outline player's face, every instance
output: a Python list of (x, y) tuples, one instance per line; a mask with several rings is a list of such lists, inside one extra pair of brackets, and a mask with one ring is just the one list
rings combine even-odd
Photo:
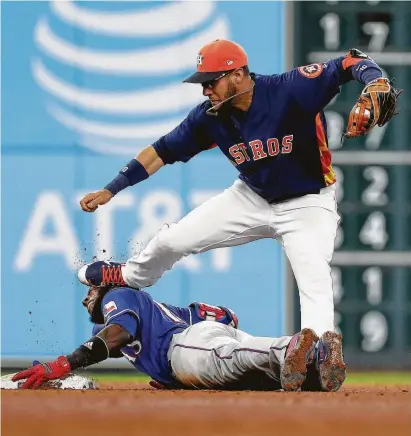
[(96, 302), (100, 294), (100, 289), (96, 287), (90, 287), (87, 296), (83, 299), (82, 303), (84, 307), (86, 307), (89, 314), (92, 315)]
[(90, 315), (90, 321), (94, 323), (100, 324), (104, 323), (104, 317), (102, 313), (102, 309), (101, 307), (103, 298), (105, 295), (112, 287), (98, 287), (90, 286), (87, 296), (83, 299), (82, 304), (87, 310)]
[(237, 93), (236, 86), (235, 86), (231, 76), (232, 71), (212, 81), (203, 83), (203, 96), (208, 97), (213, 106), (214, 106), (231, 97)]

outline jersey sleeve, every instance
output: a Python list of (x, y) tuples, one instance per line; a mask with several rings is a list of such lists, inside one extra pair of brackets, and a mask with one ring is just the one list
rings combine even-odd
[(316, 114), (322, 110), (340, 91), (340, 86), (352, 80), (356, 80), (362, 83), (368, 82), (372, 76), (373, 78), (381, 76), (381, 72), (378, 66), (373, 60), (363, 53), (353, 48), (346, 56), (336, 58), (324, 63), (316, 63), (309, 65), (301, 66), (284, 74), (283, 77), (284, 82), (289, 88), (290, 92), (304, 112)]
[(190, 308), (186, 307), (182, 307), (174, 306), (169, 304), (161, 303), (165, 306), (176, 316), (183, 320), (184, 321), (189, 325), (193, 325), (192, 314)]
[(162, 137), (152, 144), (157, 153), (165, 164), (172, 164), (176, 162), (186, 162), (202, 151), (215, 147), (215, 145), (210, 135), (207, 131), (205, 124), (205, 106), (202, 104), (193, 109), (183, 121), (169, 133)]
[(134, 340), (136, 337), (140, 322), (139, 314), (136, 308), (134, 291), (132, 289), (120, 288), (108, 292), (104, 297), (102, 303), (102, 311), (103, 313), (105, 326), (112, 324), (117, 324), (123, 327), (130, 335)]

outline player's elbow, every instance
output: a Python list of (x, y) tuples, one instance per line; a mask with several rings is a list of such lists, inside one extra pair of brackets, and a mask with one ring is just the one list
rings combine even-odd
[(100, 331), (97, 335), (103, 339), (107, 347), (109, 354), (114, 353), (119, 349), (123, 347), (128, 344), (131, 338), (130, 335), (125, 328), (120, 325), (116, 324), (109, 324), (107, 327)]

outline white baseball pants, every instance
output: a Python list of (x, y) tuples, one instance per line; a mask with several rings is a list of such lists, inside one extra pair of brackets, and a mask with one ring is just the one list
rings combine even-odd
[(261, 337), (255, 337), (229, 326), (214, 321), (203, 321), (191, 326), (179, 334), (174, 335), (169, 348), (168, 355), (174, 377), (186, 386), (200, 388), (223, 388), (237, 382), (246, 381), (250, 373), (262, 372), (278, 382), (278, 388), (280, 388), (280, 371), (284, 361), (286, 348), (292, 337), (286, 336), (277, 338)]
[(183, 257), (217, 248), (239, 245), (263, 238), (276, 239), (282, 246), (289, 260), (299, 288), (301, 313), (301, 328), (312, 328), (318, 335), (322, 335), (325, 331), (334, 330), (334, 312), (332, 282), (330, 264), (334, 250), (334, 243), (339, 220), (335, 195), (335, 185), (323, 188), (319, 194), (312, 194), (271, 205), (255, 193), (242, 180), (236, 180), (232, 186), (193, 210), (176, 223), (165, 225), (138, 255), (129, 259), (122, 269), (123, 278), (129, 286), (141, 288), (153, 285), (161, 276)]

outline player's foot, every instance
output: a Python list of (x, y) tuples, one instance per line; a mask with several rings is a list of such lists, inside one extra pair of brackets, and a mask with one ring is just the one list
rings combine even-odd
[(122, 276), (122, 272), (121, 268), (122, 264), (117, 262), (101, 261), (97, 261), (90, 264), (84, 265), (78, 272), (78, 278), (80, 282), (86, 285), (91, 286), (101, 286), (116, 285), (121, 286), (126, 284)]
[(343, 360), (342, 343), (342, 335), (331, 331), (326, 331), (320, 338), (316, 347), (315, 354), (315, 358), (317, 370), (318, 370), (321, 387), (324, 391), (338, 391), (342, 385), (346, 377), (346, 365)]
[(315, 345), (319, 338), (313, 330), (306, 328), (300, 332), (293, 336), (287, 348), (284, 363), (282, 367), (280, 376), (282, 388), (286, 391), (299, 391), (306, 377), (307, 371), (307, 365), (313, 362)]

